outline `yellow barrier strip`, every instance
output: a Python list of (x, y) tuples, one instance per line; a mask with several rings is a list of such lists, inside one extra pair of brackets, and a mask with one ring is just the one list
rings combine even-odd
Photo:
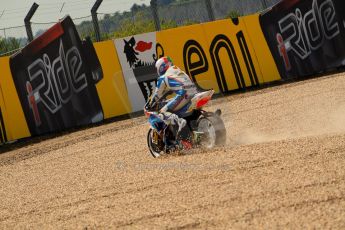
[(266, 83), (281, 80), (281, 77), (278, 70), (275, 62), (269, 48), (260, 25), (259, 19), (260, 15), (258, 14), (243, 17), (244, 23), (247, 28), (247, 32), (255, 50), (256, 55), (263, 77), (263, 81)]
[(1, 71), (0, 76), (0, 84), (2, 93), (0, 96), (1, 97), (0, 101), (3, 118), (6, 132), (7, 140), (10, 141), (32, 136), (31, 135), (24, 115), (24, 114), (17, 92), (13, 81), (9, 63), (9, 57), (2, 57), (0, 60), (0, 67)]
[(98, 57), (102, 66), (104, 78), (96, 85), (98, 93), (102, 106), (104, 114), (105, 119), (122, 115), (127, 114), (132, 112), (124, 79), (120, 64), (118, 59), (113, 41), (109, 41), (99, 42), (94, 44)]

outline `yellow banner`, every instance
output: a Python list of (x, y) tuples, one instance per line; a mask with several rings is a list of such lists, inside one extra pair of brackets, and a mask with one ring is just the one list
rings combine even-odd
[(101, 102), (104, 115), (105, 119), (122, 115), (132, 112), (129, 100), (127, 91), (122, 72), (113, 41), (109, 41), (94, 43), (95, 48), (99, 59), (102, 66), (104, 78), (96, 85), (99, 97)]
[(17, 92), (13, 81), (9, 63), (9, 57), (2, 57), (0, 60), (0, 67), (1, 71), (0, 76), (0, 89), (1, 93), (0, 97), (1, 115), (2, 115), (0, 120), (1, 128), (1, 138), (3, 141), (10, 141), (32, 136), (31, 135), (24, 115), (24, 114)]
[(188, 75), (190, 75), (200, 88), (205, 90), (213, 88), (217, 93), (221, 92), (225, 93), (234, 90), (241, 89), (281, 79), (272, 56), (263, 35), (259, 22), (259, 14), (251, 16), (243, 17), (234, 20), (228, 19), (208, 23), (189, 26), (157, 32), (157, 56), (170, 56), (174, 60), (175, 64), (184, 69)]
[(261, 72), (264, 83), (273, 82), (273, 81), (282, 80), (280, 75), (276, 64), (273, 57), (272, 53), (271, 53), (266, 40), (263, 33), (259, 20), (259, 14), (243, 17), (244, 24), (246, 28), (248, 39), (251, 43), (255, 51), (256, 59), (260, 67)]

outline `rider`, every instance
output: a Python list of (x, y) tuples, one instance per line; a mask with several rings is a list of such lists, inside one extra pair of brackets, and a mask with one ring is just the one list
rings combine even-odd
[(177, 116), (184, 111), (195, 94), (198, 93), (197, 88), (193, 82), (188, 75), (176, 66), (173, 63), (170, 57), (163, 57), (156, 61), (156, 65), (157, 72), (159, 76), (156, 88), (151, 98), (150, 104), (161, 100), (174, 93), (176, 95), (172, 99), (168, 100), (166, 104), (159, 110), (159, 115), (155, 119), (154, 123), (159, 124), (160, 119), (166, 124), (162, 126), (161, 124), (156, 127), (160, 133), (162, 128), (171, 124), (173, 125), (177, 124), (179, 133), (186, 124), (186, 120)]

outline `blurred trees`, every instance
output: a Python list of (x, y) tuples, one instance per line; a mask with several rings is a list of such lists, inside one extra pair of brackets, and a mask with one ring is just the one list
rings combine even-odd
[(16, 50), (20, 48), (21, 44), (21, 40), (16, 38), (11, 37), (7, 38), (0, 37), (0, 53), (1, 55), (6, 54), (14, 50)]

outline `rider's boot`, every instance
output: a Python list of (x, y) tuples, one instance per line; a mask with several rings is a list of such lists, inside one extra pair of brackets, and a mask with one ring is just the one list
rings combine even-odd
[(187, 122), (185, 119), (179, 117), (175, 114), (171, 114), (168, 119), (172, 125), (176, 124), (178, 129), (177, 133), (178, 133), (186, 126)]
[(180, 118), (175, 114), (167, 112), (163, 114), (167, 125), (171, 125), (171, 128), (174, 127), (172, 131), (173, 135), (175, 136), (175, 140), (168, 140), (165, 142), (166, 150), (165, 152), (173, 152), (179, 149), (180, 149), (180, 147), (178, 139), (179, 134), (184, 127), (186, 126), (187, 122), (185, 119), (181, 118)]
[(167, 140), (165, 143), (165, 153), (171, 153), (176, 151), (180, 148), (179, 147), (176, 141), (172, 140)]
[(187, 122), (184, 118), (178, 118), (177, 121), (178, 129), (178, 133), (181, 132), (182, 129), (186, 126)]

